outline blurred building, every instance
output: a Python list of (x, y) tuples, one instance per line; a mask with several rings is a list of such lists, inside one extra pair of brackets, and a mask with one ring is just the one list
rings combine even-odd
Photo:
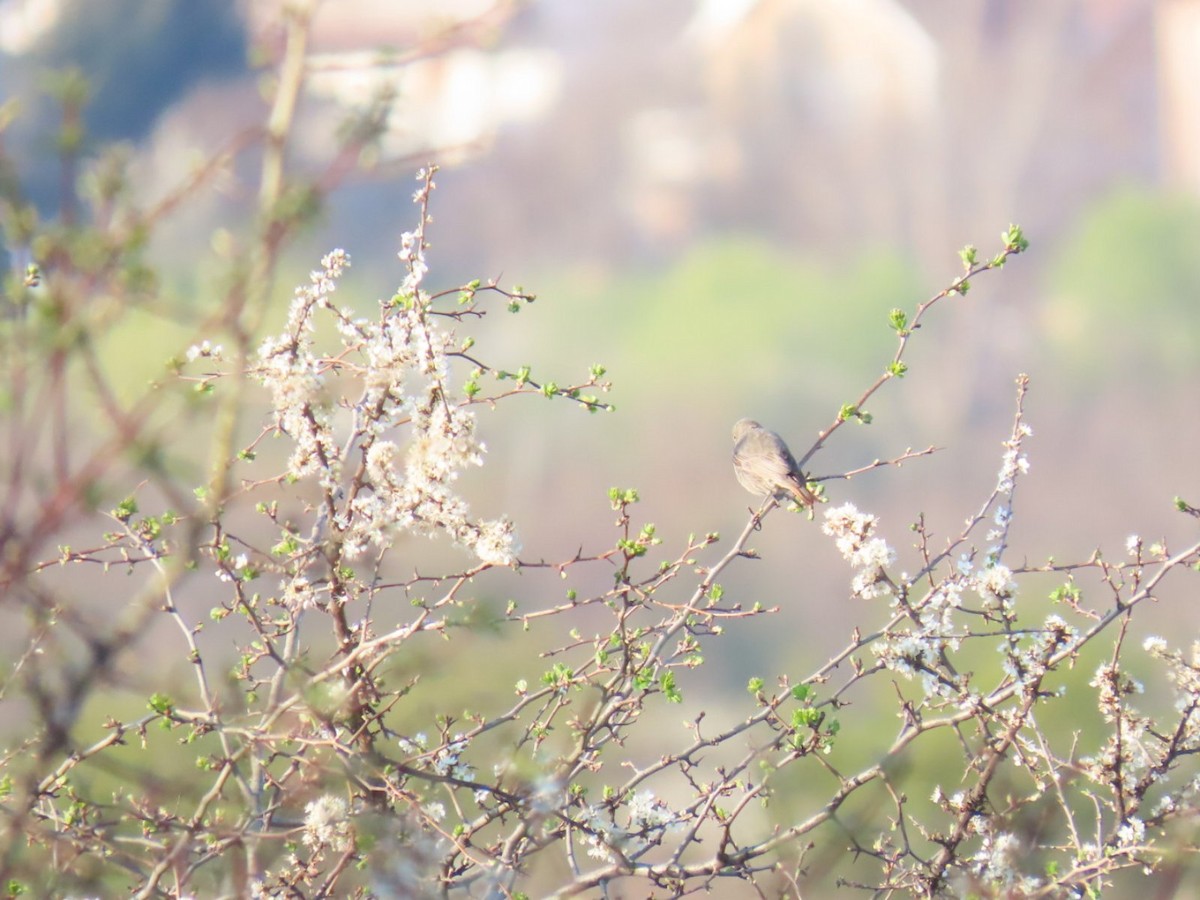
[[(452, 180), (443, 178), (440, 205), (468, 226), (442, 238), (448, 256), (473, 255), (490, 269), (535, 245), (562, 262), (666, 257), (698, 236), (748, 230), (823, 257), (867, 245), (896, 247), (939, 269), (949, 246), (984, 240), (1011, 219), (1044, 238), (1057, 234), (1100, 191), (1115, 183), (1168, 181), (1200, 191), (1200, 0), (921, 0), (660, 0), (610, 0), (602, 4), (473, 0), (339, 0), (315, 4), (309, 63), (312, 76), (296, 158), (327, 159), (347, 117), (382, 96), (391, 100), (379, 157), (395, 162), (388, 176), (432, 159), (461, 166)], [(171, 183), (170, 167), (191, 164), (181, 146), (209, 152), (215, 138), (258, 116), (253, 80), (185, 80), (157, 115), (157, 132), (147, 142), (152, 186)], [(0, 0), (0, 44), (12, 53), (31, 54), (79, 24), (66, 0)], [(283, 0), (254, 0), (235, 5), (257, 54), (269, 56), (281, 47)], [(115, 97), (145, 111), (149, 88), (179, 75), (177, 56), (165, 55), (159, 76), (143, 71), (126, 83), (109, 74)], [(348, 198), (368, 221), (396, 198), (365, 190)], [(80, 8), (95, 22), (130, 0), (91, 0)]]
[(1200, 196), (1200, 2), (1196, 0), (1163, 0), (1155, 6), (1161, 102), (1164, 177), (1168, 183)]

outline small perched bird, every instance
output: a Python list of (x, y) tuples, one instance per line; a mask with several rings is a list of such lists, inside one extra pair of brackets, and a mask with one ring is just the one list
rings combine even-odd
[(819, 498), (806, 486), (806, 478), (786, 444), (778, 434), (764, 428), (757, 422), (744, 417), (735, 424), (732, 433), (734, 444), (733, 460), (737, 479), (741, 485), (753, 494), (761, 496), (771, 495), (779, 499), (794, 499), (800, 506), (812, 506)]

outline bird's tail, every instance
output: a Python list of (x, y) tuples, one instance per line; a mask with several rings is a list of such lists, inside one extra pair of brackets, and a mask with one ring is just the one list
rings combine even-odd
[(802, 477), (789, 479), (792, 495), (796, 502), (803, 507), (815, 506), (819, 501), (818, 497), (813, 491), (809, 489)]

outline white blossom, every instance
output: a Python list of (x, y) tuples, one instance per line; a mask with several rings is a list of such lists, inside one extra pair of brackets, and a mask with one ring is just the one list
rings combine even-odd
[(867, 599), (890, 593), (891, 587), (885, 576), (885, 569), (894, 564), (896, 557), (895, 551), (883, 539), (872, 536), (878, 520), (874, 515), (859, 512), (853, 504), (846, 503), (826, 511), (822, 528), (824, 533), (834, 538), (839, 551), (843, 557), (859, 570), (853, 578), (851, 588), (855, 595)]
[(611, 851), (605, 843), (603, 839), (600, 835), (588, 835), (585, 841), (587, 848), (587, 855), (592, 858), (602, 862), (612, 862), (614, 858)]
[(331, 795), (324, 795), (306, 805), (303, 842), (314, 850), (329, 847), (338, 852), (348, 849), (351, 842), (351, 830), (346, 799)]
[(446, 810), (443, 803), (437, 801), (428, 803), (424, 806), (423, 810), (427, 817), (436, 822), (440, 822), (445, 818)]
[(407, 753), (414, 754), (420, 754), (426, 751), (428, 744), (428, 736), (423, 732), (418, 732), (410, 738), (401, 736), (397, 742), (401, 750)]
[(473, 548), (481, 561), (493, 565), (509, 566), (515, 564), (520, 548), (520, 544), (516, 537), (512, 523), (506, 519), (481, 523)]
[(1033, 434), (1031, 428), (1022, 422), (1017, 428), (1013, 438), (1003, 443), (1005, 448), (997, 484), (997, 492), (1004, 494), (1011, 494), (1017, 476), (1025, 474), (1029, 471), (1029, 462), (1026, 456), (1020, 452), (1022, 438)]
[(1009, 568), (1000, 564), (993, 564), (977, 572), (972, 580), (972, 585), (976, 592), (985, 602), (985, 607), (1006, 610), (1010, 609), (1017, 589), (1017, 585)]
[(1145, 823), (1139, 818), (1131, 816), (1128, 820), (1121, 824), (1116, 833), (1117, 841), (1124, 846), (1141, 844), (1145, 838)]
[(291, 579), (280, 584), (282, 592), (281, 601), (287, 608), (297, 611), (301, 610), (318, 608), (319, 604), (313, 587), (307, 578), (301, 575), (296, 575)]
[(215, 360), (219, 360), (223, 358), (223, 346), (219, 344), (214, 345), (209, 340), (205, 339), (198, 345), (193, 345), (189, 347), (185, 354), (187, 362), (193, 362), (199, 358), (210, 358)]
[[(482, 465), (486, 446), (476, 435), (474, 411), (447, 395), (447, 357), (459, 344), (451, 331), (440, 329), (428, 314), (429, 298), (415, 291), (425, 270), (423, 230), (419, 228), (402, 236), (400, 256), (408, 263), (412, 289), (405, 304), (384, 303), (379, 321), (354, 320), (345, 310), (335, 309), (329, 300), (350, 259), (342, 250), (331, 251), (294, 297), (285, 334), (266, 339), (259, 350), (255, 374), (270, 391), (277, 427), (294, 441), (287, 474), (296, 480), (315, 476), (327, 493), (341, 493), (344, 455), (356, 445), (364, 448), (361, 482), (355, 486), (351, 501), (333, 511), (331, 519), (346, 557), (354, 560), (373, 548), (387, 549), (399, 532), (447, 536), (489, 565), (516, 565), (520, 547), (513, 524), (505, 518), (489, 521), (472, 518), (467, 502), (451, 488), (464, 468)], [(326, 394), (326, 368), (342, 370), (354, 355), (359, 355), (363, 394), (354, 408), (355, 441), (343, 450), (335, 439), (335, 407)], [(311, 334), (317, 309), (334, 313), (345, 348), (335, 367), (315, 354)], [(423, 202), (432, 186), (426, 181), (417, 198)]]
[(1168, 644), (1164, 638), (1157, 636), (1148, 636), (1143, 643), (1143, 649), (1148, 653), (1155, 656), (1160, 656), (1165, 654), (1168, 649)]
[(472, 781), (474, 777), (474, 770), (470, 765), (460, 762), (460, 756), (467, 746), (467, 740), (460, 735), (454, 740), (435, 754), (432, 763), (433, 769), (437, 774), (450, 777), (464, 781)]
[(1019, 839), (1011, 834), (1002, 832), (994, 835), (985, 834), (981, 848), (973, 857), (977, 873), (993, 884), (1004, 886), (1013, 885), (1020, 877), (1018, 864), (1022, 854)]
[(675, 816), (663, 801), (656, 799), (651, 791), (646, 790), (636, 793), (629, 803), (630, 826), (632, 830), (657, 829), (669, 824), (675, 820)]

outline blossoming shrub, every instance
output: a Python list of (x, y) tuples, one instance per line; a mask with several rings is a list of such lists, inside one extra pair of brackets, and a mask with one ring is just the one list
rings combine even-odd
[[(739, 881), (770, 897), (845, 885), (919, 895), (1040, 896), (1101, 892), (1124, 872), (1171, 866), (1197, 810), (1196, 752), (1200, 751), (1200, 644), (1155, 638), (1127, 647), (1128, 622), (1167, 579), (1200, 566), (1200, 543), (1175, 551), (1131, 537), (1125, 560), (1025, 565), (1006, 553), (1016, 488), (1028, 467), (1023, 375), (996, 485), (951, 538), (935, 542), (918, 518), (916, 552), (903, 558), (885, 521), (848, 503), (823, 503), (814, 513), (849, 565), (847, 593), (858, 598), (861, 621), (827, 663), (808, 673), (766, 673), (750, 680), (741, 711), (684, 703), (697, 668), (719, 656), (731, 630), (772, 612), (723, 588), (722, 575), (754, 554), (749, 541), (783, 512), (769, 499), (729, 543), (714, 533), (667, 539), (636, 519), (637, 490), (613, 488), (608, 498), (618, 522), (613, 542), (553, 564), (521, 548), (513, 521), (477, 518), (455, 484), (459, 473), (486, 460), (473, 408), (533, 392), (593, 411), (608, 409), (602, 366), (565, 387), (497, 366), (455, 329), (461, 321), (522, 308), (532, 295), (476, 282), (439, 294), (424, 287), (433, 168), (419, 174), (418, 225), (401, 240), (406, 279), (366, 318), (335, 302), (350, 256), (334, 250), (295, 295), (284, 330), (237, 356), (210, 341), (195, 344), (180, 365), (202, 394), (218, 397), (242, 375), (258, 382), (272, 409), (258, 436), (226, 463), (243, 478), (239, 487), (200, 489), (200, 506), (143, 513), (137, 490), (112, 511), (112, 528), (99, 545), (5, 568), (7, 595), (32, 623), (5, 687), (11, 744), (4, 758), (4, 873), (10, 894), (132, 893), (138, 896), (679, 896)], [(530, 609), (511, 602), (488, 626), (514, 638), (537, 625), (540, 677), (478, 687), (465, 711), (426, 686), (420, 661), (433, 638), (454, 678), (475, 685), (477, 660), (454, 653), (483, 593), (518, 577), (527, 592), (600, 570), (605, 586)], [(963, 274), (912, 313), (890, 312), (898, 349), (882, 374), (822, 431), (801, 465), (850, 421), (870, 422), (869, 398), (905, 373), (904, 352), (927, 313), (1027, 246), (1015, 226), (990, 260), (966, 247)], [(192, 686), (150, 692), (138, 716), (92, 701), (101, 736), (81, 709), (101, 683), (148, 683), (130, 646), (159, 615), (179, 627), (174, 654), (192, 669)], [(83, 630), (83, 596), (52, 595), (39, 586), (55, 564), (96, 564), (137, 584), (125, 608)], [(1148, 716), (1130, 702), (1142, 691), (1125, 661), (1155, 662), (1179, 698), (1170, 716)], [(1069, 669), (1094, 644), (1106, 654), (1091, 683), (1093, 728), (1078, 697), (1062, 698)], [(429, 571), (411, 535), (460, 546), (469, 564)], [(175, 595), (200, 590), (213, 600), (208, 624), (186, 618)], [(1023, 585), (1047, 573), (1060, 580), (1049, 611)], [(280, 470), (263, 472), (270, 438), (285, 442)], [(661, 727), (683, 709), (698, 709), (678, 731)], [(927, 454), (907, 451), (844, 476)], [(393, 564), (402, 537), (404, 571)]]
[[(481, 515), (458, 476), (488, 460), (474, 412), (531, 393), (591, 412), (610, 409), (603, 366), (562, 382), (538, 380), (486, 346), (488, 317), (525, 308), (533, 295), (474, 280), (447, 292), (427, 287), (432, 167), (418, 176), (416, 224), (399, 240), (403, 279), (366, 316), (337, 301), (350, 255), (332, 250), (276, 322), (268, 302), (284, 248), (353, 165), (377, 160), (394, 95), (386, 89), (341, 130), (335, 158), (302, 181), (286, 164), (305, 79), (311, 4), (290, 3), (261, 51), (279, 64), (263, 85), (271, 106), (262, 134), (241, 136), (193, 171), (182, 188), (145, 205), (121, 150), (83, 168), (81, 196), (65, 197), (62, 221), (43, 221), (9, 175), (0, 180), (0, 222), (14, 267), (0, 299), (0, 881), (7, 896), (267, 897), (824, 896), (845, 885), (897, 896), (1086, 896), (1141, 895), (1146, 871), (1182, 893), (1200, 886), (1189, 856), (1200, 795), (1200, 645), (1189, 636), (1132, 636), (1142, 607), (1167, 593), (1191, 590), (1200, 550), (1130, 537), (1123, 556), (1029, 564), (1007, 549), (1031, 440), (1022, 375), (994, 489), (974, 503), (961, 529), (936, 539), (920, 513), (910, 527), (833, 499), (811, 512), (843, 557), (857, 625), (815, 670), (759, 673), (737, 699), (708, 697), (695, 670), (725, 660), (748, 621), (775, 615), (724, 581), (756, 553), (752, 539), (785, 513), (768, 500), (734, 537), (663, 535), (638, 517), (636, 489), (612, 488), (613, 537), (557, 562), (518, 541), (519, 521)], [(213, 236), (230, 269), (199, 311), (172, 305), (148, 259), (149, 238), (172, 211), (229, 177), (257, 201), (247, 226)], [(926, 317), (1027, 247), (1013, 226), (990, 259), (964, 247), (962, 275), (913, 311), (891, 310), (896, 352), (856, 401), (844, 404), (800, 460), (803, 466), (848, 423), (870, 423), (873, 394), (906, 375), (906, 351)], [(197, 339), (146, 392), (123, 390), (111, 354), (140, 363), (176, 352), (176, 320), (192, 320)], [(84, 86), (77, 74), (63, 80), (63, 175), (76, 171)], [(490, 26), (459, 28), (414, 55), (491, 37)], [(473, 631), (485, 629), (521, 657), (482, 659)], [(851, 477), (928, 454), (910, 451), (826, 478)], [(230, 165), (259, 136), (260, 171)], [(796, 605), (830, 603), (799, 581)], [(178, 423), (200, 421), (210, 452)], [(0, 170), (19, 170), (0, 141)], [(459, 329), (481, 324), (481, 348)]]

